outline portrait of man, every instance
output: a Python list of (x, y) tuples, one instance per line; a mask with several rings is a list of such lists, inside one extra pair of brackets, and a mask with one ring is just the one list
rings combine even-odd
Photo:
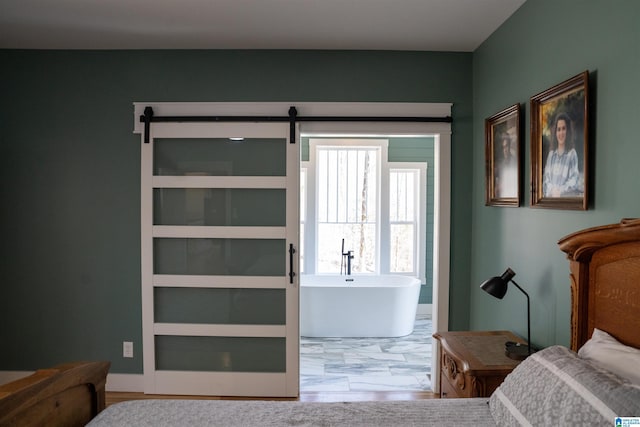
[(507, 129), (499, 135), (495, 148), (497, 152), (495, 156), (494, 186), (496, 197), (501, 198), (513, 198), (518, 196), (518, 151), (517, 142)]
[(519, 128), (520, 118), (520, 104), (515, 104), (485, 120), (486, 185), (486, 204), (490, 206), (520, 206), (520, 138)]

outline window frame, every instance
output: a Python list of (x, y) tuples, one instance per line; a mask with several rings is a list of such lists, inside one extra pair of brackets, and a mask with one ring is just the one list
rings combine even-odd
[[(306, 173), (306, 194), (300, 196), (306, 198), (306, 205), (303, 209), (306, 214), (304, 221), (301, 216), (301, 227), (306, 227), (303, 231), (305, 237), (304, 254), (304, 268), (305, 274), (333, 274), (331, 273), (318, 273), (317, 258), (318, 245), (316, 236), (318, 235), (317, 218), (318, 207), (317, 186), (317, 157), (318, 147), (374, 147), (379, 150), (377, 194), (377, 207), (376, 236), (377, 250), (375, 255), (376, 261), (376, 273), (353, 273), (357, 274), (384, 274), (405, 275), (419, 278), (424, 284), (426, 275), (426, 236), (422, 236), (426, 229), (426, 182), (427, 162), (389, 162), (388, 157), (389, 138), (379, 136), (369, 139), (363, 139), (352, 136), (339, 137), (335, 136), (319, 137), (309, 138), (309, 161), (301, 161), (301, 176)], [(414, 272), (390, 272), (390, 213), (389, 209), (390, 195), (390, 171), (404, 169), (415, 170), (418, 174), (418, 180), (415, 191), (419, 196), (415, 207), (416, 227), (414, 239)], [(339, 270), (334, 273), (339, 274)]]
[[(414, 190), (417, 202), (415, 208), (415, 217), (414, 222), (415, 226), (414, 241), (414, 272), (391, 272), (390, 259), (390, 254), (386, 254), (389, 264), (389, 274), (407, 275), (414, 276), (420, 279), (422, 284), (426, 282), (426, 227), (427, 205), (427, 178), (428, 162), (387, 162), (388, 169), (387, 174), (388, 178), (387, 183), (391, 182), (390, 176), (393, 170), (407, 170), (416, 171), (417, 175), (417, 184)], [(391, 225), (390, 212), (387, 216), (387, 222), (389, 226), (389, 240), (390, 242)], [(389, 198), (386, 205), (390, 207), (390, 188), (386, 188), (386, 193)], [(391, 249), (390, 243), (387, 249)]]

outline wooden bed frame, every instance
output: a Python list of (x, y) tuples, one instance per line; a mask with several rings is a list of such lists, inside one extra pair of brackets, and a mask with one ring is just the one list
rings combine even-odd
[[(625, 344), (640, 348), (640, 268), (640, 219), (632, 220), (626, 219), (617, 224), (591, 228), (568, 235), (558, 242), (560, 249), (566, 253), (570, 262), (571, 302), (571, 349), (576, 350), (586, 342), (595, 327), (606, 331)], [(52, 369), (41, 370), (28, 377), (0, 386), (0, 426), (17, 425), (24, 426), (49, 425), (84, 425), (105, 407), (105, 381), (110, 362), (82, 362), (62, 365)]]
[(594, 328), (604, 330), (626, 345), (640, 348), (640, 252), (640, 219), (623, 219), (620, 223), (586, 229), (566, 236), (558, 242), (560, 249), (566, 253), (570, 262), (571, 300), (571, 349), (577, 351), (590, 337)]
[(49, 369), (39, 370), (27, 377), (0, 386), (0, 426), (43, 426), (47, 425), (64, 426), (84, 426), (101, 411), (105, 408), (105, 384), (110, 362), (77, 362), (60, 365)]

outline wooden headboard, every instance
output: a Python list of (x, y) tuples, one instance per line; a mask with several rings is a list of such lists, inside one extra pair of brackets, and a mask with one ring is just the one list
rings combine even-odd
[(577, 351), (590, 337), (594, 328), (604, 330), (626, 345), (640, 348), (640, 219), (623, 219), (620, 223), (586, 229), (566, 236), (558, 242), (560, 249), (566, 253), (570, 262), (571, 300), (571, 348)]
[(0, 386), (0, 426), (41, 426), (45, 425), (68, 426), (84, 426), (105, 407), (105, 386), (107, 373), (110, 366), (110, 362), (76, 362), (61, 365), (48, 369), (38, 370), (34, 374)]

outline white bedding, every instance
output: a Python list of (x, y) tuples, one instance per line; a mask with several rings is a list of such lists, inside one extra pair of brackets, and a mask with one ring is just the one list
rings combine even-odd
[(148, 400), (128, 401), (109, 406), (87, 425), (92, 427), (117, 426), (222, 426), (226, 427), (241, 426), (386, 426), (434, 426), (445, 425), (468, 426), (496, 426), (489, 410), (487, 397), (477, 399), (436, 399), (405, 401), (392, 401), (332, 403), (285, 401), (239, 401), (207, 400)]
[(243, 426), (429, 426), (433, 425), (486, 426), (542, 425), (547, 426), (580, 425), (612, 425), (615, 417), (640, 417), (640, 386), (582, 358), (576, 353), (562, 346), (553, 346), (542, 350), (529, 357), (510, 374), (490, 398), (464, 399), (434, 399), (407, 401), (328, 403), (287, 401), (155, 400), (129, 401), (110, 406), (96, 417), (88, 426)]

